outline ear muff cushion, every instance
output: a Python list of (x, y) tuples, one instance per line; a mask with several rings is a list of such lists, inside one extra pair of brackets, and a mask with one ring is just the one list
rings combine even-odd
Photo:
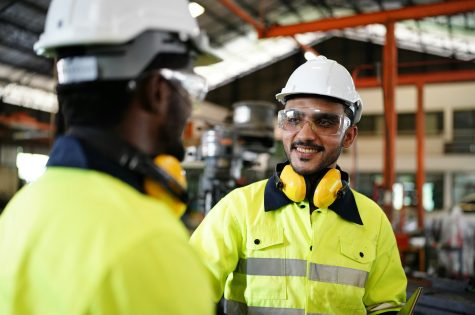
[(286, 165), (282, 171), (280, 177), (280, 179), (283, 184), (282, 190), (287, 197), (291, 200), (295, 202), (299, 202), (304, 200), (306, 195), (306, 185), (304, 177), (295, 172), (290, 165)]
[(336, 199), (340, 190), (341, 190), (343, 186), (341, 178), (341, 174), (339, 170), (335, 169), (329, 169), (328, 171), (319, 183), (314, 193), (313, 202), (316, 207), (325, 209), (329, 207)]
[[(151, 196), (159, 199), (169, 205), (175, 214), (179, 217), (181, 217), (186, 209), (186, 204), (181, 201), (170, 193), (158, 182), (147, 177), (144, 182), (144, 188), (146, 193)], [(166, 172), (171, 176), (185, 189), (186, 189), (187, 184), (184, 170), (182, 169), (179, 161), (175, 157), (167, 155), (159, 155), (154, 159), (154, 163), (159, 167)]]

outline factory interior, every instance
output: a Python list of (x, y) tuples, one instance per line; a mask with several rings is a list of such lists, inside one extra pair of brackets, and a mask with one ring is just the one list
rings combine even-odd
[[(183, 133), (186, 155), (182, 165), (186, 172), (190, 201), (182, 221), (192, 233), (215, 204), (232, 190), (272, 176), (276, 164), (286, 160), (281, 133), (276, 123), (277, 111), (283, 107), (275, 98), (295, 68), (321, 54), (347, 67), (363, 102), (363, 116), (358, 125), (358, 138), (352, 147), (342, 152), (337, 165), (351, 174), (351, 187), (369, 197), (381, 206), (392, 224), (403, 266), (409, 281), (408, 295), (420, 286), (424, 289), (413, 314), (475, 314), (475, 1), (471, 0), (222, 0), (198, 0), (190, 3), (190, 10), (208, 36), (212, 51), (223, 60), (212, 65), (195, 68), (195, 72), (207, 78), (209, 91), (204, 101), (194, 104), (192, 115)], [(53, 61), (35, 54), (33, 47), (43, 30), (50, 0), (0, 0), (0, 213), (17, 191), (37, 179), (44, 171), (55, 135), (58, 102), (55, 93), (56, 81)]]

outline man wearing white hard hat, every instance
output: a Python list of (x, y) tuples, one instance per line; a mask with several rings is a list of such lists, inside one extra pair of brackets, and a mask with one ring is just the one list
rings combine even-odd
[(11, 201), (0, 218), (0, 315), (110, 314), (119, 315), (191, 314), (208, 315), (214, 313), (210, 284), (203, 266), (188, 242), (188, 235), (179, 218), (187, 203), (186, 183), (179, 162), (184, 156), (181, 134), (191, 111), (193, 101), (202, 99), (206, 93), (206, 80), (192, 72), (194, 63), (208, 62), (214, 58), (207, 51), (206, 39), (189, 13), (187, 1), (183, 0), (53, 0), (48, 11), (45, 30), (34, 47), (37, 53), (57, 59), (59, 113), (58, 130), (60, 134), (54, 143), (45, 174), (35, 182), (23, 188)]
[(357, 136), (357, 124), (361, 118), (362, 103), (349, 72), (335, 61), (320, 56), (296, 68), (276, 98), (286, 107), (278, 113), (278, 123), (282, 131), (282, 140), (288, 161), (277, 165), (275, 174), (271, 178), (235, 190), (222, 199), (210, 212), (192, 236), (191, 243), (201, 254), (213, 279), (214, 297), (217, 301), (224, 294), (226, 314), (396, 314), (404, 303), (407, 280), (401, 263), (392, 227), (384, 213), (376, 203), (349, 187), (349, 175), (338, 167), (337, 162), (343, 148), (349, 148)]

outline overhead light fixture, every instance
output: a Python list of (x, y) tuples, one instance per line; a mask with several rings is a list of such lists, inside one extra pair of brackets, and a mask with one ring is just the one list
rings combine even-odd
[(205, 10), (204, 7), (199, 4), (195, 2), (190, 2), (189, 5), (189, 10), (193, 18), (195, 18), (203, 14)]

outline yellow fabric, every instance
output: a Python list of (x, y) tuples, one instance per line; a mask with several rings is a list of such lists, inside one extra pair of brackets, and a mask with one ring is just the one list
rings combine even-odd
[[(315, 210), (310, 216), (308, 202), (293, 203), (274, 211), (265, 212), (263, 204), (264, 190), (267, 181), (261, 181), (233, 191), (219, 202), (210, 212), (192, 236), (191, 243), (201, 255), (213, 279), (214, 299), (218, 300), (224, 292), (225, 299), (243, 303), (250, 307), (281, 308), (300, 309), (302, 314), (355, 314), (378, 313), (383, 306), (385, 311), (399, 309), (405, 300), (405, 292), (407, 281), (400, 260), (394, 235), (390, 224), (385, 215), (375, 203), (361, 194), (353, 191), (364, 226), (344, 220), (333, 211), (324, 209)], [(302, 275), (281, 276), (244, 274), (238, 271), (238, 262), (244, 259), (248, 261), (258, 258), (268, 258), (285, 261), (285, 265), (270, 272), (292, 273), (290, 265), (296, 262), (302, 262), (308, 266)], [(336, 269), (351, 270), (368, 275), (363, 287), (345, 284), (311, 280), (310, 269), (314, 265), (322, 266), (330, 271), (334, 266), (345, 267)], [(341, 276), (334, 279), (341, 282), (348, 280)]]
[(0, 315), (51, 315), (154, 314), (214, 314), (214, 306), (211, 297), (211, 289), (203, 267), (194, 251), (189, 247), (187, 231), (165, 204), (138, 192), (126, 184), (106, 174), (86, 170), (54, 167), (49, 169), (38, 181), (25, 187), (13, 199), (0, 217)]

